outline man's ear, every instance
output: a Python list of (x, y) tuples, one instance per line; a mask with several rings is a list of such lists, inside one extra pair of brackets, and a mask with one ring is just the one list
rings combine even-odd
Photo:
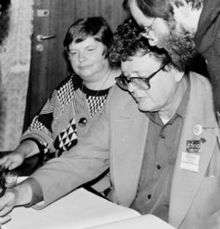
[(195, 33), (197, 29), (198, 24), (202, 8), (201, 9), (197, 9), (192, 7), (192, 3), (187, 3), (186, 0), (174, 0), (170, 2), (173, 7), (173, 17), (175, 21), (177, 30), (183, 28), (187, 31), (191, 33)]

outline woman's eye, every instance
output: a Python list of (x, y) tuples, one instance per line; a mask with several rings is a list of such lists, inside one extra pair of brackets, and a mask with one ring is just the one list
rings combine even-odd
[(69, 55), (72, 56), (76, 55), (78, 53), (76, 52), (69, 52)]
[(95, 50), (95, 48), (88, 48), (87, 51), (91, 52)]

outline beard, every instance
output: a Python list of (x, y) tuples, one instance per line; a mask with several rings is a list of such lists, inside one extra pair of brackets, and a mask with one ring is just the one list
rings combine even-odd
[(180, 71), (186, 71), (190, 69), (194, 60), (196, 57), (198, 53), (195, 48), (194, 35), (186, 31), (184, 31), (181, 33), (175, 33), (175, 30), (170, 32), (170, 33), (166, 38), (161, 41), (161, 46), (165, 48), (168, 53), (174, 66)]

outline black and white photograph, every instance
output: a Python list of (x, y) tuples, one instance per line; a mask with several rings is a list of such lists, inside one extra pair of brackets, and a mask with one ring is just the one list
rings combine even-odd
[(220, 229), (220, 0), (0, 0), (0, 229), (170, 229)]

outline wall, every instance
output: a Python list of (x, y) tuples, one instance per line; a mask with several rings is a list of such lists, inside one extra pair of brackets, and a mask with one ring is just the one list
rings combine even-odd
[(32, 20), (33, 14), (32, 10), (33, 0), (11, 0), (9, 32), (8, 36), (1, 47), (0, 56), (0, 69), (1, 83), (0, 87), (1, 105), (0, 128), (0, 150), (11, 150), (15, 148), (19, 141), (22, 131), (26, 101), (30, 64), (31, 41), (32, 27)]

